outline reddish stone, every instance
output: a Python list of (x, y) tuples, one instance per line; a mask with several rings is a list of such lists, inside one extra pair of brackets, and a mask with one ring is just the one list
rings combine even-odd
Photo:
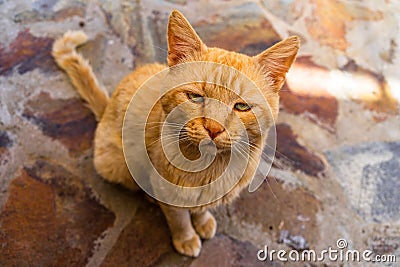
[(76, 16), (84, 18), (85, 10), (82, 5), (77, 6), (70, 6), (53, 13), (51, 9), (47, 8), (43, 8), (32, 10), (26, 10), (22, 12), (17, 14), (13, 17), (13, 21), (20, 24), (30, 24), (38, 22), (49, 21), (61, 22), (69, 18)]
[(380, 84), (379, 93), (372, 98), (368, 97), (362, 98), (360, 102), (362, 102), (367, 109), (377, 112), (372, 116), (376, 122), (380, 122), (385, 120), (392, 116), (395, 116), (399, 114), (399, 104), (396, 100), (391, 93), (391, 89), (387, 82), (383, 77), (379, 77), (378, 80)]
[(173, 249), (171, 239), (167, 225), (163, 215), (159, 207), (149, 203), (144, 198), (139, 201), (141, 201), (140, 205), (133, 219), (129, 225), (127, 225), (120, 235), (116, 243), (103, 262), (102, 266), (148, 266), (157, 262), (159, 258), (169, 254), (176, 254)]
[(25, 168), (18, 177), (10, 183), (8, 200), (3, 207), (0, 218), (1, 229), (0, 238), (0, 266), (84, 266), (88, 259), (92, 254), (94, 243), (114, 221), (114, 214), (108, 211), (93, 198), (91, 190), (84, 185), (78, 178), (59, 165), (53, 165), (44, 161), (39, 161), (31, 168)]
[(325, 90), (326, 81), (330, 79), (329, 72), (326, 68), (321, 67), (313, 63), (309, 57), (299, 57), (292, 67), (291, 72), (288, 76), (287, 82), (281, 90), (280, 94), (281, 98), (280, 102), (284, 110), (293, 114), (302, 114), (311, 120), (316, 122), (329, 131), (334, 131), (334, 127), (338, 116), (338, 100)]
[(302, 188), (291, 189), (287, 189), (283, 187), (281, 182), (278, 182), (275, 178), (269, 177), (255, 193), (249, 193), (246, 189), (242, 192), (240, 198), (231, 205), (232, 208), (230, 213), (236, 217), (238, 221), (244, 221), (259, 225), (261, 223), (263, 231), (271, 232), (274, 237), (276, 242), (280, 242), (280, 237), (281, 231), (286, 230), (293, 236), (301, 236), (311, 245), (316, 244), (319, 239), (319, 234), (317, 218), (317, 214), (320, 209), (321, 204), (314, 196)]
[[(58, 11), (52, 16), (51, 20), (58, 22), (63, 21), (69, 18), (76, 16), (83, 18), (85, 14), (85, 10), (83, 7), (79, 6), (71, 6), (73, 7), (68, 7), (64, 9), (62, 9)], [(83, 27), (85, 25), (79, 24)]]
[(255, 246), (248, 242), (244, 242), (236, 240), (227, 236), (219, 235), (210, 240), (203, 243), (203, 248), (200, 256), (193, 261), (190, 267), (211, 266), (281, 266), (280, 264), (272, 262), (264, 261), (258, 261), (257, 254), (258, 250)]
[(291, 91), (286, 85), (280, 94), (281, 96), (281, 103), (285, 111), (296, 115), (300, 114), (304, 114), (306, 117), (315, 122), (322, 122), (321, 126), (326, 129), (332, 132), (334, 131), (334, 127), (338, 114), (338, 102), (335, 97), (327, 95), (327, 96), (314, 97), (312, 94), (303, 93), (299, 93)]
[(202, 251), (199, 257), (195, 259), (183, 256), (177, 253), (173, 248), (169, 231), (164, 216), (159, 207), (149, 203), (144, 199), (140, 199), (140, 206), (132, 221), (121, 233), (116, 243), (103, 262), (102, 266), (175, 266), (179, 267), (190, 266), (271, 266), (257, 261), (257, 253), (258, 249), (249, 243), (236, 240), (223, 236), (217, 236), (210, 240), (203, 241), (203, 245)]
[(306, 23), (307, 29), (311, 36), (321, 44), (340, 50), (345, 51), (348, 46), (346, 38), (346, 24), (356, 19), (363, 20), (379, 20), (383, 18), (381, 11), (373, 11), (359, 5), (348, 3), (344, 3), (337, 0), (328, 1), (322, 0), (310, 0), (311, 3), (315, 5), (311, 16), (306, 19)]
[(14, 41), (13, 41), (7, 49), (2, 45), (0, 45), (0, 75), (5, 75), (10, 74), (14, 67), (17, 67), (18, 73), (22, 74), (39, 67), (44, 72), (56, 70), (57, 68), (51, 55), (51, 50), (53, 39), (49, 38), (36, 37), (30, 34), (28, 29), (25, 30), (20, 32)]
[(321, 66), (317, 64), (313, 61), (311, 56), (300, 56), (296, 58), (295, 63), (295, 64), (299, 64), (303, 66), (307, 66), (312, 69), (310, 72), (310, 73), (315, 70), (313, 69), (318, 69), (324, 71), (329, 71), (329, 69), (325, 67)]
[[(281, 106), (285, 111), (296, 115), (300, 114), (317, 123), (326, 130), (333, 132), (335, 131), (335, 124), (337, 120), (339, 103), (337, 99), (329, 93), (326, 89), (327, 84), (334, 86), (335, 81), (333, 80), (329, 70), (312, 62), (309, 57), (299, 57), (293, 65), (287, 76), (287, 82), (280, 92), (281, 98)], [(363, 104), (365, 108), (377, 112), (372, 115), (377, 122), (382, 121), (392, 116), (399, 114), (398, 104), (395, 98), (391, 94), (392, 89), (382, 75), (377, 74), (358, 66), (354, 61), (351, 61), (340, 70), (352, 76), (355, 89), (368, 87), (368, 90), (359, 93), (353, 92), (347, 92), (358, 102)]]
[(374, 111), (373, 117), (375, 121), (380, 122), (385, 120), (391, 116), (395, 116), (399, 114), (399, 108), (397, 100), (392, 96), (391, 91), (394, 88), (391, 88), (383, 76), (381, 75), (365, 69), (357, 65), (354, 61), (350, 61), (349, 63), (342, 68), (342, 70), (347, 72), (356, 74), (360, 77), (362, 77), (366, 80), (370, 80), (370, 83), (376, 85), (376, 92), (371, 93), (360, 96), (356, 101), (363, 104), (366, 109)]
[(233, 51), (239, 51), (246, 54), (253, 55), (261, 52), (282, 39), (280, 37), (276, 32), (269, 21), (261, 16), (257, 13), (251, 15), (247, 14), (246, 23), (239, 19), (231, 18), (229, 24), (223, 19), (218, 22), (201, 22), (194, 25), (196, 29), (208, 47), (217, 47)]
[(69, 152), (73, 155), (77, 155), (86, 149), (91, 148), (94, 136), (94, 131), (96, 127), (96, 122), (94, 116), (88, 108), (84, 107), (83, 102), (79, 99), (74, 98), (65, 100), (63, 99), (52, 99), (48, 93), (41, 93), (33, 99), (28, 101), (23, 112), (23, 116), (28, 119), (41, 128), (44, 134), (58, 140), (68, 148)]
[(297, 136), (293, 132), (290, 126), (284, 123), (276, 125), (277, 137), (277, 149), (276, 158), (290, 165), (295, 169), (300, 170), (307, 174), (315, 176), (321, 173), (325, 170), (325, 166), (323, 161), (316, 155), (305, 147), (301, 145), (297, 142)]

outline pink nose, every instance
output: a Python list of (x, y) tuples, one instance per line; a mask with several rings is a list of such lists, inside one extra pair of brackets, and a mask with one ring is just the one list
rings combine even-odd
[(208, 118), (205, 118), (204, 121), (204, 127), (207, 131), (211, 139), (215, 139), (220, 133), (224, 132), (224, 127), (216, 121)]

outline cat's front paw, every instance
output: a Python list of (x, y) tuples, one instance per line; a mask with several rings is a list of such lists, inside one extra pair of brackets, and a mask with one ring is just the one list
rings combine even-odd
[(185, 240), (173, 239), (173, 243), (176, 250), (180, 253), (184, 255), (192, 257), (196, 257), (200, 254), (201, 248), (201, 241), (198, 235), (194, 233), (194, 235), (191, 239)]
[(195, 217), (193, 219), (193, 224), (196, 231), (202, 239), (210, 239), (214, 237), (216, 232), (217, 226), (216, 220), (215, 219), (211, 213), (207, 211), (205, 215), (200, 219), (199, 219)]

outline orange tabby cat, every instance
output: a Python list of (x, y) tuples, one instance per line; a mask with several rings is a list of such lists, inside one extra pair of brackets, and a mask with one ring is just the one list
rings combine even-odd
[[(284, 82), (286, 73), (295, 59), (299, 46), (299, 37), (291, 37), (277, 44), (256, 56), (251, 57), (217, 48), (207, 48), (181, 13), (173, 11), (170, 16), (168, 26), (168, 67), (160, 64), (151, 64), (139, 67), (119, 84), (110, 99), (107, 94), (99, 85), (87, 61), (75, 51), (76, 47), (86, 42), (88, 37), (82, 32), (68, 32), (54, 43), (52, 53), (58, 65), (66, 71), (75, 87), (99, 121), (94, 142), (94, 162), (97, 172), (108, 181), (121, 184), (132, 190), (139, 189), (128, 170), (123, 151), (122, 131), (125, 113), (132, 97), (138, 89), (148, 78), (165, 69), (181, 63), (194, 62), (213, 62), (234, 68), (250, 79), (259, 87), (270, 108), (261, 105), (256, 98), (252, 103), (243, 102), (240, 97), (218, 85), (198, 82), (176, 88), (163, 95), (155, 104), (149, 117), (149, 126), (145, 129), (150, 132), (146, 143), (150, 158), (164, 173), (165, 179), (179, 186), (200, 186), (205, 185), (217, 179), (229, 156), (226, 151), (245, 134), (250, 137), (250, 158), (258, 160), (265, 143), (263, 136), (278, 115), (279, 91)], [(186, 208), (174, 206), (159, 202), (161, 208), (166, 217), (175, 249), (182, 254), (197, 257), (201, 249), (201, 238), (206, 239), (212, 238), (216, 231), (216, 221), (207, 208), (232, 201), (250, 181), (254, 175), (257, 164), (248, 164), (239, 182), (223, 197), (202, 206)], [(197, 172), (187, 172), (172, 166), (163, 153), (160, 139), (162, 122), (173, 108), (186, 101), (190, 102), (190, 109), (184, 112), (204, 113), (203, 117), (195, 118), (185, 125), (185, 145), (181, 147), (183, 154), (190, 159), (196, 159), (199, 155), (198, 145), (202, 140), (211, 139), (216, 144), (217, 152), (216, 158), (208, 168)], [(233, 107), (225, 113), (219, 110), (210, 102), (205, 101), (205, 97), (215, 99)], [(240, 77), (231, 77), (229, 81), (224, 81), (228, 88), (240, 87)], [(225, 76), (216, 69), (209, 73), (209, 79), (220, 79)], [(245, 127), (246, 134), (241, 131), (236, 121), (229, 119), (232, 112)], [(221, 124), (204, 114), (218, 114)], [(242, 94), (251, 94), (251, 88), (240, 88)], [(258, 124), (255, 128), (255, 113), (258, 113)]]

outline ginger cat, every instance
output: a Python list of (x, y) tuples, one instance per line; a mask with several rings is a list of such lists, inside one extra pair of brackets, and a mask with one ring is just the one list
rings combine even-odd
[[(122, 130), (126, 110), (132, 97), (141, 85), (150, 77), (161, 71), (185, 62), (213, 62), (231, 67), (241, 72), (254, 82), (261, 91), (270, 108), (271, 112), (256, 99), (251, 103), (244, 102), (240, 97), (220, 86), (199, 82), (179, 87), (163, 95), (155, 105), (149, 118), (151, 126), (146, 127), (155, 141), (147, 146), (151, 160), (165, 171), (165, 179), (179, 186), (200, 186), (208, 184), (218, 178), (219, 171), (226, 162), (227, 150), (246, 133), (251, 143), (250, 156), (256, 162), (260, 158), (265, 142), (265, 133), (278, 116), (279, 91), (284, 82), (286, 73), (294, 61), (299, 48), (299, 38), (294, 36), (282, 41), (256, 56), (252, 57), (218, 48), (206, 47), (189, 23), (179, 11), (173, 11), (170, 16), (168, 26), (168, 66), (155, 63), (140, 67), (123, 79), (110, 98), (99, 85), (88, 62), (74, 50), (87, 41), (87, 36), (82, 32), (68, 32), (54, 43), (52, 53), (58, 65), (66, 71), (78, 92), (99, 121), (94, 140), (94, 164), (97, 171), (107, 181), (121, 184), (132, 190), (140, 189), (130, 174), (123, 153)], [(167, 220), (175, 249), (181, 254), (197, 257), (201, 250), (201, 239), (208, 239), (214, 237), (216, 230), (216, 221), (213, 216), (207, 209), (223, 203), (228, 203), (236, 197), (243, 188), (249, 184), (257, 168), (256, 164), (248, 164), (240, 180), (225, 196), (208, 204), (197, 207), (184, 208), (158, 202)], [(208, 169), (190, 173), (171, 166), (162, 152), (160, 141), (161, 124), (172, 109), (186, 100), (191, 108), (185, 112), (203, 114), (185, 125), (185, 145), (181, 147), (183, 154), (189, 158), (195, 159), (199, 156), (198, 145), (203, 139), (211, 140), (216, 144), (217, 154), (215, 159)], [(205, 101), (210, 97), (232, 107), (226, 111), (222, 111), (214, 106), (213, 102)], [(232, 76), (229, 81), (223, 81), (229, 89), (240, 87), (240, 79)], [(246, 132), (240, 131), (236, 121), (230, 119), (232, 114), (239, 118)], [(211, 79), (220, 79), (224, 76), (217, 71), (208, 73)], [(239, 88), (240, 94), (252, 94), (251, 88)], [(218, 121), (210, 118), (211, 114), (218, 114)], [(259, 121), (255, 127), (255, 113)]]

